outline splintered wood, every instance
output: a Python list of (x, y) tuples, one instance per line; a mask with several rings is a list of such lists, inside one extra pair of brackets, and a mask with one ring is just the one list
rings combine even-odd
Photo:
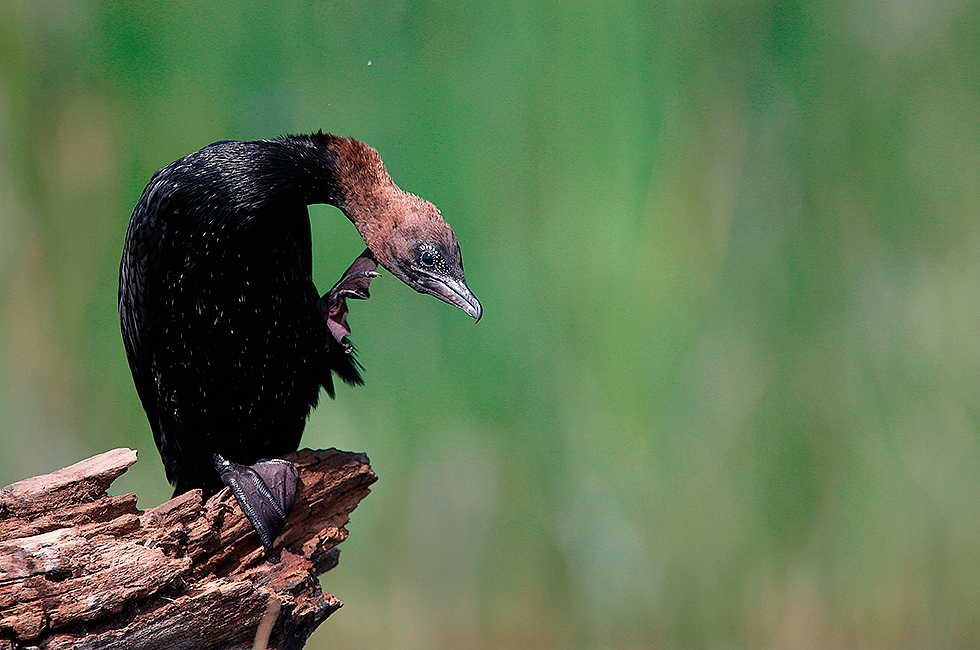
[(334, 450), (303, 450), (286, 457), (298, 466), (300, 482), (294, 508), (272, 554), (267, 554), (227, 487), (205, 503), (197, 489), (147, 511), (136, 509), (137, 495), (107, 496), (107, 487), (136, 461), (136, 451), (118, 448), (45, 476), (31, 478), (0, 489), (0, 650), (35, 647), (46, 650), (74, 648), (107, 649), (175, 648), (224, 650), (251, 648), (264, 617), (267, 647), (282, 650), (301, 648), (315, 628), (342, 604), (333, 595), (322, 593), (317, 576), (337, 565), (339, 549), (334, 548), (346, 538), (348, 517), (376, 479), (365, 455)]

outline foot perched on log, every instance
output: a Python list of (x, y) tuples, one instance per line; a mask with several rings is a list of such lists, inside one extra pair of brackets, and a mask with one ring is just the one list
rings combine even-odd
[(269, 554), (228, 488), (203, 503), (200, 490), (193, 490), (146, 512), (136, 509), (137, 495), (107, 496), (107, 487), (136, 461), (136, 451), (117, 448), (48, 475), (31, 478), (0, 489), (0, 650), (34, 647), (44, 649), (79, 648), (118, 649), (187, 648), (219, 650), (252, 648), (254, 644), (282, 650), (302, 648), (312, 631), (342, 604), (333, 595), (322, 593), (317, 576), (337, 565), (339, 551), (335, 547), (346, 538), (348, 517), (376, 479), (365, 455), (334, 450), (302, 450), (286, 457), (298, 469), (299, 479), (293, 509), (273, 551)]

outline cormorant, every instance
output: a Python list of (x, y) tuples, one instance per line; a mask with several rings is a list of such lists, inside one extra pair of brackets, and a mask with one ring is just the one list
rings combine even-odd
[[(296, 481), (296, 468), (277, 457), (297, 450), (309, 411), (316, 406), (321, 386), (333, 398), (332, 372), (349, 385), (362, 383), (348, 338), (346, 298), (366, 298), (378, 263), (407, 285), (458, 307), (479, 321), (483, 308), (465, 282), (457, 238), (434, 205), (396, 187), (376, 150), (357, 140), (320, 133), (258, 141), (219, 141), (156, 171), (133, 210), (121, 260), (118, 304), (125, 347), (133, 378), (175, 495), (201, 487), (206, 498), (228, 483), (267, 548), (271, 548), (292, 504)], [(312, 249), (308, 204), (334, 204), (353, 222), (367, 247), (333, 288), (320, 298), (312, 279)]]

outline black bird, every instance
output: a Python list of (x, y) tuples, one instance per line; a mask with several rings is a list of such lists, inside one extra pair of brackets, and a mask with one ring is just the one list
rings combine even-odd
[[(123, 338), (134, 381), (175, 495), (200, 487), (207, 498), (228, 483), (268, 549), (272, 547), (291, 507), (296, 481), (295, 467), (277, 458), (297, 449), (309, 412), (316, 406), (321, 386), (333, 398), (332, 372), (349, 385), (363, 383), (348, 338), (346, 298), (366, 298), (378, 263), (409, 286), (458, 307), (479, 321), (483, 308), (466, 284), (457, 239), (435, 206), (395, 186), (375, 149), (357, 140), (318, 133), (307, 136), (287, 136), (273, 140), (216, 142), (154, 173), (132, 214), (120, 266), (119, 308)], [(334, 287), (321, 298), (313, 282), (310, 222), (307, 206), (318, 202), (335, 205), (351, 220), (368, 246)]]

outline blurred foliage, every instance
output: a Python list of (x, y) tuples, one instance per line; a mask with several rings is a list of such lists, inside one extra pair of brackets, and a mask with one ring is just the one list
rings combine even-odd
[[(117, 265), (129, 213), (152, 171), (214, 140), (262, 138), (321, 129), (360, 138), (379, 148), (396, 183), (438, 204), (460, 238), (469, 282), (486, 307), (482, 323), (384, 277), (350, 317), (368, 385), (324, 401), (312, 417), (303, 444), (366, 451), (382, 480), (353, 516), (342, 562), (322, 582), (348, 604), (315, 634), (311, 648), (968, 648), (980, 637), (980, 321), (975, 314), (980, 270), (980, 23), (976, 4), (960, 1), (521, 2), (280, 1), (7, 0), (0, 10), (0, 485), (118, 446), (136, 447), (142, 459), (117, 485), (151, 507), (170, 494), (124, 359), (115, 306)], [(334, 208), (314, 206), (316, 280), (327, 288), (362, 248), (356, 233)]]

